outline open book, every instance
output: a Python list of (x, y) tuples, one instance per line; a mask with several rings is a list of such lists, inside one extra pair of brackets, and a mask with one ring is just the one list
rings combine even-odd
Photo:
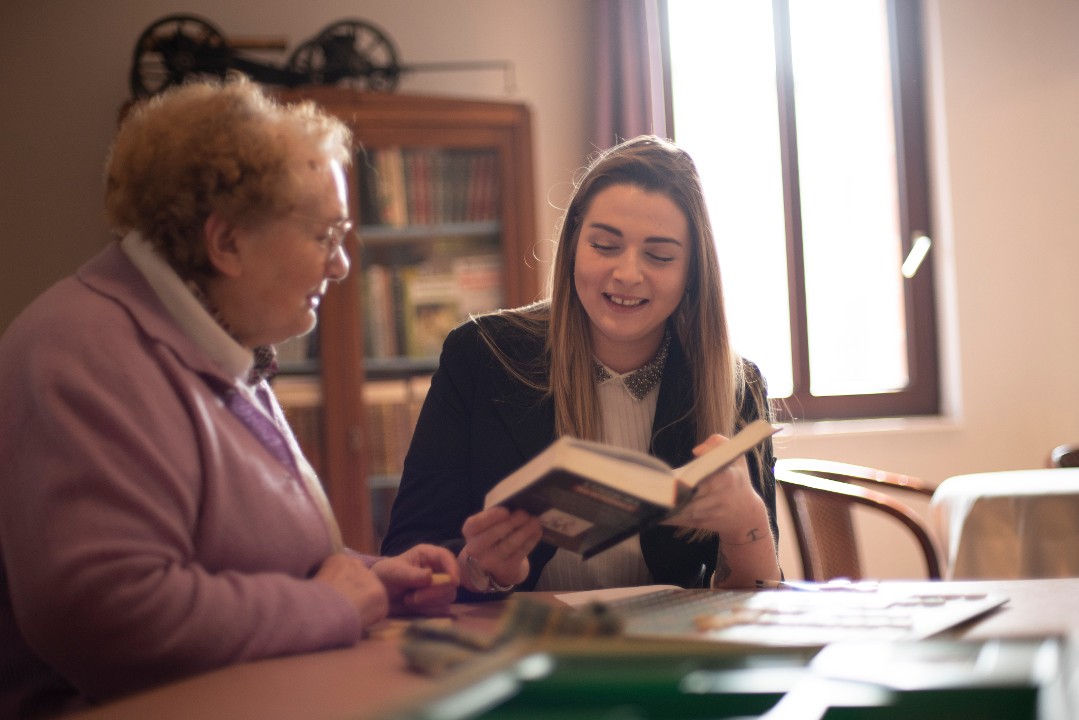
[(485, 507), (500, 505), (513, 509), (522, 509), (538, 517), (544, 527), (544, 541), (577, 553), (587, 558), (674, 514), (691, 499), (698, 483), (726, 466), (779, 430), (766, 421), (758, 419), (744, 428), (727, 442), (712, 449), (679, 468), (672, 468), (654, 456), (605, 444), (566, 437), (560, 438), (538, 455), (492, 488), (486, 496)]

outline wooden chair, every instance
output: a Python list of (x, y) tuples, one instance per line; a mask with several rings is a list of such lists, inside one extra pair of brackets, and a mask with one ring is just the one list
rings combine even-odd
[(775, 479), (787, 502), (799, 548), (805, 580), (824, 581), (840, 577), (854, 580), (863, 578), (863, 571), (853, 519), (853, 508), (858, 507), (868, 508), (893, 519), (910, 532), (923, 554), (928, 579), (941, 579), (940, 555), (934, 539), (921, 517), (906, 504), (883, 492), (853, 483), (792, 471), (777, 462)]
[(1079, 443), (1070, 443), (1057, 446), (1052, 451), (1050, 455), (1050, 467), (1057, 468), (1070, 468), (1079, 467)]
[(776, 468), (843, 482), (854, 483), (867, 488), (891, 488), (923, 495), (927, 498), (932, 496), (934, 488), (917, 477), (880, 470), (873, 468), (834, 461), (804, 458), (786, 458), (776, 460)]

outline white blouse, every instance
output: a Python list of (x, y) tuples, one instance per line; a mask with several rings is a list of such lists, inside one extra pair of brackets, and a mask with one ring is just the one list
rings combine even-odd
[[(584, 561), (580, 555), (559, 549), (544, 568), (536, 587), (537, 591), (575, 591), (646, 585), (654, 582), (643, 558), (639, 534)], [(627, 387), (625, 379), (633, 373), (618, 374), (608, 368), (604, 368), (608, 377), (597, 386), (602, 417), (603, 442), (644, 452), (648, 450), (660, 385), (655, 384), (640, 400), (636, 399)]]

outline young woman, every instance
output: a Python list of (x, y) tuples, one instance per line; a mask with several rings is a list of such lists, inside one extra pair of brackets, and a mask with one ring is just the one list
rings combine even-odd
[(777, 579), (774, 461), (770, 443), (705, 481), (695, 499), (674, 519), (586, 560), (542, 542), (538, 519), (502, 508), (482, 509), (485, 494), (497, 482), (565, 434), (647, 451), (677, 467), (754, 419), (769, 416), (765, 385), (755, 366), (736, 356), (729, 343), (717, 258), (698, 173), (690, 157), (668, 141), (643, 135), (600, 154), (580, 180), (564, 218), (554, 263), (550, 301), (473, 318), (449, 335), (413, 438), (382, 551), (393, 552), (421, 541), (442, 544), (457, 553), (465, 595), (522, 589), (572, 590), (660, 583), (684, 586), (747, 587), (759, 579)]

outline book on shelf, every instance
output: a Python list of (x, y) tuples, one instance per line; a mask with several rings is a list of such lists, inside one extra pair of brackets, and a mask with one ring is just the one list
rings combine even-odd
[(363, 390), (366, 415), (368, 441), (365, 445), (369, 472), (372, 476), (399, 477), (403, 468), (404, 458), (407, 452), (422, 404), (430, 384), (430, 376), (422, 375), (400, 379), (366, 382)]
[(375, 186), (381, 224), (397, 227), (402, 227), (408, 224), (409, 213), (403, 155), (399, 147), (375, 151)]
[(471, 221), (483, 221), (497, 218), (498, 192), (497, 165), (497, 156), (493, 153), (476, 153), (470, 160), (467, 176), (467, 190), (465, 203), (466, 211), (466, 220)]
[(544, 530), (545, 541), (588, 558), (674, 515), (692, 499), (697, 485), (705, 478), (722, 469), (779, 430), (766, 421), (758, 420), (749, 424), (725, 443), (713, 448), (686, 464), (675, 468), (648, 454), (595, 442), (564, 436), (491, 489), (485, 499), (485, 508), (500, 505), (513, 509), (522, 509), (539, 518)]
[(443, 341), (452, 329), (461, 322), (460, 299), (454, 275), (432, 267), (413, 266), (400, 269), (404, 291), (402, 311), (405, 354), (410, 357), (433, 357), (440, 353)]
[(495, 310), (504, 306), (503, 280), (503, 269), (501, 255), (494, 253), (473, 255), (465, 255), (452, 259), (452, 270), (456, 289), (459, 299), (459, 310), (462, 321), (470, 315)]
[(472, 314), (498, 309), (504, 305), (504, 287), (501, 255), (494, 252), (455, 255), (470, 250), (469, 246), (452, 238), (433, 244), (435, 259), (410, 265), (393, 266), (372, 263), (364, 271), (364, 348), (366, 357), (382, 359), (398, 357), (428, 358), (437, 356), (448, 333)]
[(485, 221), (497, 219), (499, 206), (497, 150), (489, 149), (413, 147), (404, 148), (396, 146), (369, 150), (357, 159), (361, 174), (360, 205), (363, 225), (384, 225), (394, 227)]
[(423, 149), (418, 151), (402, 153), (403, 161), (405, 190), (407, 193), (408, 223), (424, 225), (429, 224), (433, 221), (430, 167), (430, 150)]
[(366, 357), (377, 358), (392, 358), (400, 355), (401, 351), (398, 310), (400, 303), (400, 279), (395, 268), (379, 264), (371, 264), (364, 271), (364, 348)]

